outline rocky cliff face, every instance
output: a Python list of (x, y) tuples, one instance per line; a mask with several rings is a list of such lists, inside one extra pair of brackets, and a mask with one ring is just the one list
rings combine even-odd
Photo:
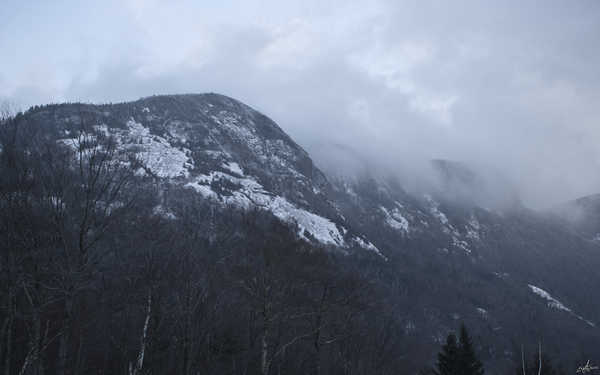
[(331, 186), (322, 172), (316, 168), (307, 153), (288, 136), (270, 119), (236, 100), (216, 94), (151, 97), (130, 103), (97, 106), (89, 105), (61, 105), (36, 111), (30, 115), (37, 121), (52, 124), (57, 141), (71, 147), (78, 147), (81, 137), (91, 137), (113, 143), (123, 159), (134, 158), (142, 164), (138, 174), (145, 174), (172, 185), (184, 186), (211, 200), (243, 209), (258, 208), (272, 212), (279, 219), (297, 225), (299, 236), (316, 245), (337, 247), (345, 251), (357, 247), (378, 253), (378, 249), (357, 232), (350, 229), (330, 198)]

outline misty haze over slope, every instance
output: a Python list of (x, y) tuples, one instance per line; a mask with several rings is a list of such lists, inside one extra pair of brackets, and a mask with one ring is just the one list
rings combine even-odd
[(429, 179), (429, 159), (457, 160), (479, 170), (491, 172), (517, 191), (526, 206), (545, 207), (600, 191), (599, 113), (596, 105), (600, 98), (600, 50), (595, 48), (600, 30), (600, 4), (593, 1), (569, 2), (548, 1), (483, 3), (474, 1), (443, 2), (423, 1), (322, 2), (318, 1), (242, 3), (226, 1), (199, 5), (191, 1), (170, 2), (127, 0), (82, 5), (72, 1), (24, 7), (18, 0), (3, 1), (0, 49), (7, 52), (0, 64), (0, 98), (25, 108), (33, 104), (68, 101), (117, 102), (154, 94), (190, 92), (219, 92), (235, 97), (269, 115), (315, 158), (315, 162), (325, 169), (339, 168), (335, 161), (348, 158), (352, 173), (366, 165), (400, 174), (407, 183)]

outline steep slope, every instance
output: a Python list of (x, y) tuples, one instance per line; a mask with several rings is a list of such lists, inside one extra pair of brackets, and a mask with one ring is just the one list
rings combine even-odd
[(562, 221), (562, 224), (570, 228), (576, 233), (586, 239), (591, 241), (600, 242), (600, 194), (583, 197), (554, 207), (550, 211), (556, 218)]
[[(469, 201), (468, 195), (451, 193), (436, 186), (427, 192), (407, 193), (396, 180), (364, 175), (360, 177), (334, 180), (334, 193), (341, 211), (355, 228), (359, 228), (389, 257), (398, 271), (419, 284), (421, 295), (405, 301), (415, 310), (408, 319), (416, 325), (421, 333), (427, 332), (435, 337), (450, 330), (455, 320), (469, 321), (490, 345), (484, 355), (486, 361), (499, 363), (516, 359), (521, 344), (543, 338), (548, 348), (566, 358), (574, 358), (583, 347), (592, 345), (600, 339), (600, 304), (596, 296), (600, 280), (600, 246), (574, 233), (570, 227), (546, 214), (529, 210), (518, 204), (508, 205), (501, 211), (478, 206), (478, 196)], [(435, 161), (435, 168), (441, 167), (442, 178), (454, 185), (481, 185), (483, 179), (451, 163)], [(573, 343), (560, 342), (561, 334), (576, 337)]]
[(209, 199), (244, 209), (259, 208), (272, 212), (279, 219), (297, 225), (299, 236), (312, 243), (339, 248), (345, 251), (355, 247), (378, 252), (370, 242), (350, 229), (327, 197), (331, 187), (322, 172), (316, 168), (307, 153), (287, 136), (272, 120), (236, 100), (217, 94), (148, 97), (135, 102), (112, 105), (68, 105), (51, 106), (32, 111), (28, 116), (41, 123), (52, 123), (57, 141), (71, 147), (79, 147), (81, 140), (90, 137), (114, 143), (124, 159), (134, 158), (141, 162), (140, 174), (146, 174), (164, 182), (189, 188)]

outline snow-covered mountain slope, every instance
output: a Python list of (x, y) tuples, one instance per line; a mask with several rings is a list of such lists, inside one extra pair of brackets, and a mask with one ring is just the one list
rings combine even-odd
[(124, 160), (133, 157), (142, 164), (137, 174), (145, 174), (169, 183), (191, 189), (206, 198), (222, 204), (247, 209), (257, 208), (269, 211), (282, 220), (297, 226), (299, 236), (307, 241), (325, 246), (333, 246), (346, 251), (356, 247), (379, 254), (379, 250), (366, 238), (351, 230), (327, 196), (331, 188), (322, 172), (316, 168), (307, 153), (287, 136), (272, 120), (236, 100), (217, 94), (148, 97), (135, 102), (112, 105), (58, 106), (35, 112), (36, 117), (51, 116), (57, 121), (58, 142), (76, 148), (82, 137), (113, 142)]
[[(166, 183), (188, 189), (219, 204), (246, 209), (256, 208), (268, 211), (281, 220), (295, 225), (299, 237), (318, 245), (335, 247), (345, 252), (359, 248), (387, 257), (395, 252), (407, 252), (418, 245), (420, 254), (447, 254), (464, 256), (472, 261), (487, 263), (512, 263), (512, 257), (506, 257), (527, 241), (546, 242), (528, 227), (556, 233), (544, 219), (515, 203), (505, 212), (497, 211), (480, 204), (478, 190), (489, 190), (488, 178), (483, 178), (464, 164), (441, 160), (432, 160), (432, 169), (438, 173), (438, 185), (429, 191), (409, 194), (395, 178), (363, 175), (359, 178), (327, 178), (314, 164), (309, 155), (269, 118), (238, 101), (218, 94), (150, 96), (133, 102), (110, 105), (90, 105), (68, 104), (38, 108), (27, 115), (39, 121), (51, 124), (58, 142), (74, 148), (83, 137), (113, 142), (124, 160), (134, 159), (140, 162), (138, 173)], [(518, 231), (505, 240), (507, 232)], [(513, 246), (510, 241), (522, 241)]]
[(436, 236), (437, 247), (426, 249), (442, 253), (455, 252), (476, 256), (472, 251), (481, 245), (485, 230), (479, 221), (478, 216), (487, 217), (490, 213), (482, 209), (470, 208), (465, 212), (454, 213), (443, 200), (428, 193), (417, 195), (411, 195), (405, 192), (395, 180), (375, 178), (365, 176), (359, 179), (334, 180), (334, 192), (338, 205), (346, 218), (357, 228), (361, 228), (369, 238), (376, 238), (387, 245), (381, 245), (384, 249), (397, 248), (398, 242), (405, 244), (430, 236)]
[[(407, 193), (396, 180), (364, 175), (333, 180), (335, 200), (343, 214), (354, 228), (358, 228), (387, 255), (392, 254), (418, 267), (440, 269), (460, 267), (465, 272), (474, 272), (482, 275), (481, 285), (487, 284), (493, 294), (508, 287), (516, 313), (525, 305), (548, 310), (544, 312), (552, 319), (568, 322), (583, 330), (596, 328), (593, 322), (600, 312), (600, 301), (590, 297), (600, 284), (600, 245), (572, 233), (569, 227), (563, 226), (545, 214), (532, 211), (516, 204), (504, 210), (497, 210), (481, 207), (460, 197), (454, 200), (448, 194), (434, 190), (418, 193)], [(457, 287), (474, 298), (470, 309), (477, 310), (484, 300), (495, 300), (497, 296), (481, 295), (482, 291), (465, 292), (467, 286), (458, 281), (466, 276), (458, 276), (447, 284), (447, 288)], [(487, 316), (503, 317), (505, 325), (517, 317), (510, 314), (497, 300), (484, 305)], [(544, 302), (559, 301), (554, 296), (552, 301), (538, 293), (541, 289), (532, 285), (543, 285), (558, 293), (562, 302), (553, 304)], [(557, 310), (557, 306), (570, 306), (564, 309)], [(477, 178), (468, 174), (469, 181)], [(544, 298), (534, 298), (535, 294)]]

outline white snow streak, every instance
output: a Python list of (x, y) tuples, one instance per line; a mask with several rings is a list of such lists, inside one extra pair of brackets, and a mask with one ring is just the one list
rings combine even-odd
[(356, 236), (353, 240), (361, 247), (367, 250), (373, 251), (374, 252), (378, 255), (386, 260), (388, 258), (384, 256), (377, 247), (370, 242), (362, 239)]
[(387, 225), (394, 229), (404, 231), (402, 232), (408, 233), (409, 229), (409, 223), (407, 219), (403, 216), (397, 208), (392, 208), (391, 213), (384, 207), (380, 205), (380, 210), (384, 213), (385, 217), (385, 221)]
[(571, 310), (565, 306), (560, 302), (551, 296), (549, 293), (542, 289), (533, 285), (530, 284), (528, 285), (532, 292), (538, 295), (548, 301), (548, 306), (552, 308), (556, 308), (557, 309), (566, 311), (571, 312)]
[(475, 215), (471, 215), (470, 219), (466, 228), (467, 233), (465, 237), (475, 240), (481, 240), (480, 231), (481, 226)]
[[(97, 125), (93, 127), (96, 134), (102, 134), (106, 137), (113, 136), (116, 143), (117, 150), (124, 154), (133, 153), (143, 163), (144, 167), (159, 177), (165, 177), (169, 178), (178, 177), (188, 177), (189, 173), (188, 168), (193, 167), (193, 161), (187, 156), (190, 151), (186, 149), (179, 149), (173, 146), (164, 138), (160, 136), (151, 134), (149, 129), (131, 119), (126, 124), (127, 130), (115, 128), (109, 128), (104, 124)], [(84, 140), (87, 142), (95, 142), (97, 136), (93, 134), (83, 134), (79, 137), (72, 137), (56, 140), (61, 143), (77, 151), (80, 145), (80, 140)]]
[[(343, 247), (347, 246), (344, 240), (343, 235), (335, 224), (330, 220), (303, 209), (297, 207), (285, 198), (271, 193), (265, 190), (262, 185), (252, 178), (248, 177), (240, 178), (229, 175), (225, 173), (213, 171), (208, 175), (200, 175), (193, 181), (184, 186), (192, 188), (205, 197), (219, 201), (224, 204), (229, 204), (246, 209), (253, 207), (259, 207), (271, 212), (282, 221), (297, 224), (299, 229), (298, 235), (307, 240), (311, 237), (323, 244)], [(222, 179), (226, 179), (240, 186), (238, 190), (230, 191), (231, 195), (220, 195), (211, 189), (209, 183), (216, 182)]]
[(569, 308), (553, 297), (546, 291), (534, 285), (528, 284), (528, 286), (532, 292), (538, 295), (547, 301), (548, 301), (547, 305), (552, 308), (568, 312), (580, 320), (585, 322), (590, 326), (595, 327), (594, 323), (576, 314)]
[(244, 176), (244, 173), (238, 163), (232, 162), (227, 162), (229, 163), (225, 163), (221, 166), (227, 170), (235, 174), (242, 176)]
[(438, 209), (439, 205), (430, 195), (426, 194), (425, 198), (428, 202), (430, 205), (430, 213), (438, 219), (442, 225), (447, 225), (450, 223), (449, 222), (445, 214)]
[(186, 177), (190, 174), (187, 168), (191, 166), (190, 160), (186, 154), (186, 152), (172, 146), (165, 138), (155, 135), (150, 134), (149, 129), (131, 119), (126, 123), (130, 133), (117, 139), (125, 148), (131, 148), (136, 145), (138, 149), (136, 155), (151, 172), (160, 177), (167, 177), (172, 178), (181, 176)]
[(452, 239), (453, 243), (452, 241), (453, 246), (457, 247), (463, 250), (467, 253), (469, 254), (471, 253), (471, 249), (469, 249), (468, 244), (467, 242), (458, 238), (453, 236)]

